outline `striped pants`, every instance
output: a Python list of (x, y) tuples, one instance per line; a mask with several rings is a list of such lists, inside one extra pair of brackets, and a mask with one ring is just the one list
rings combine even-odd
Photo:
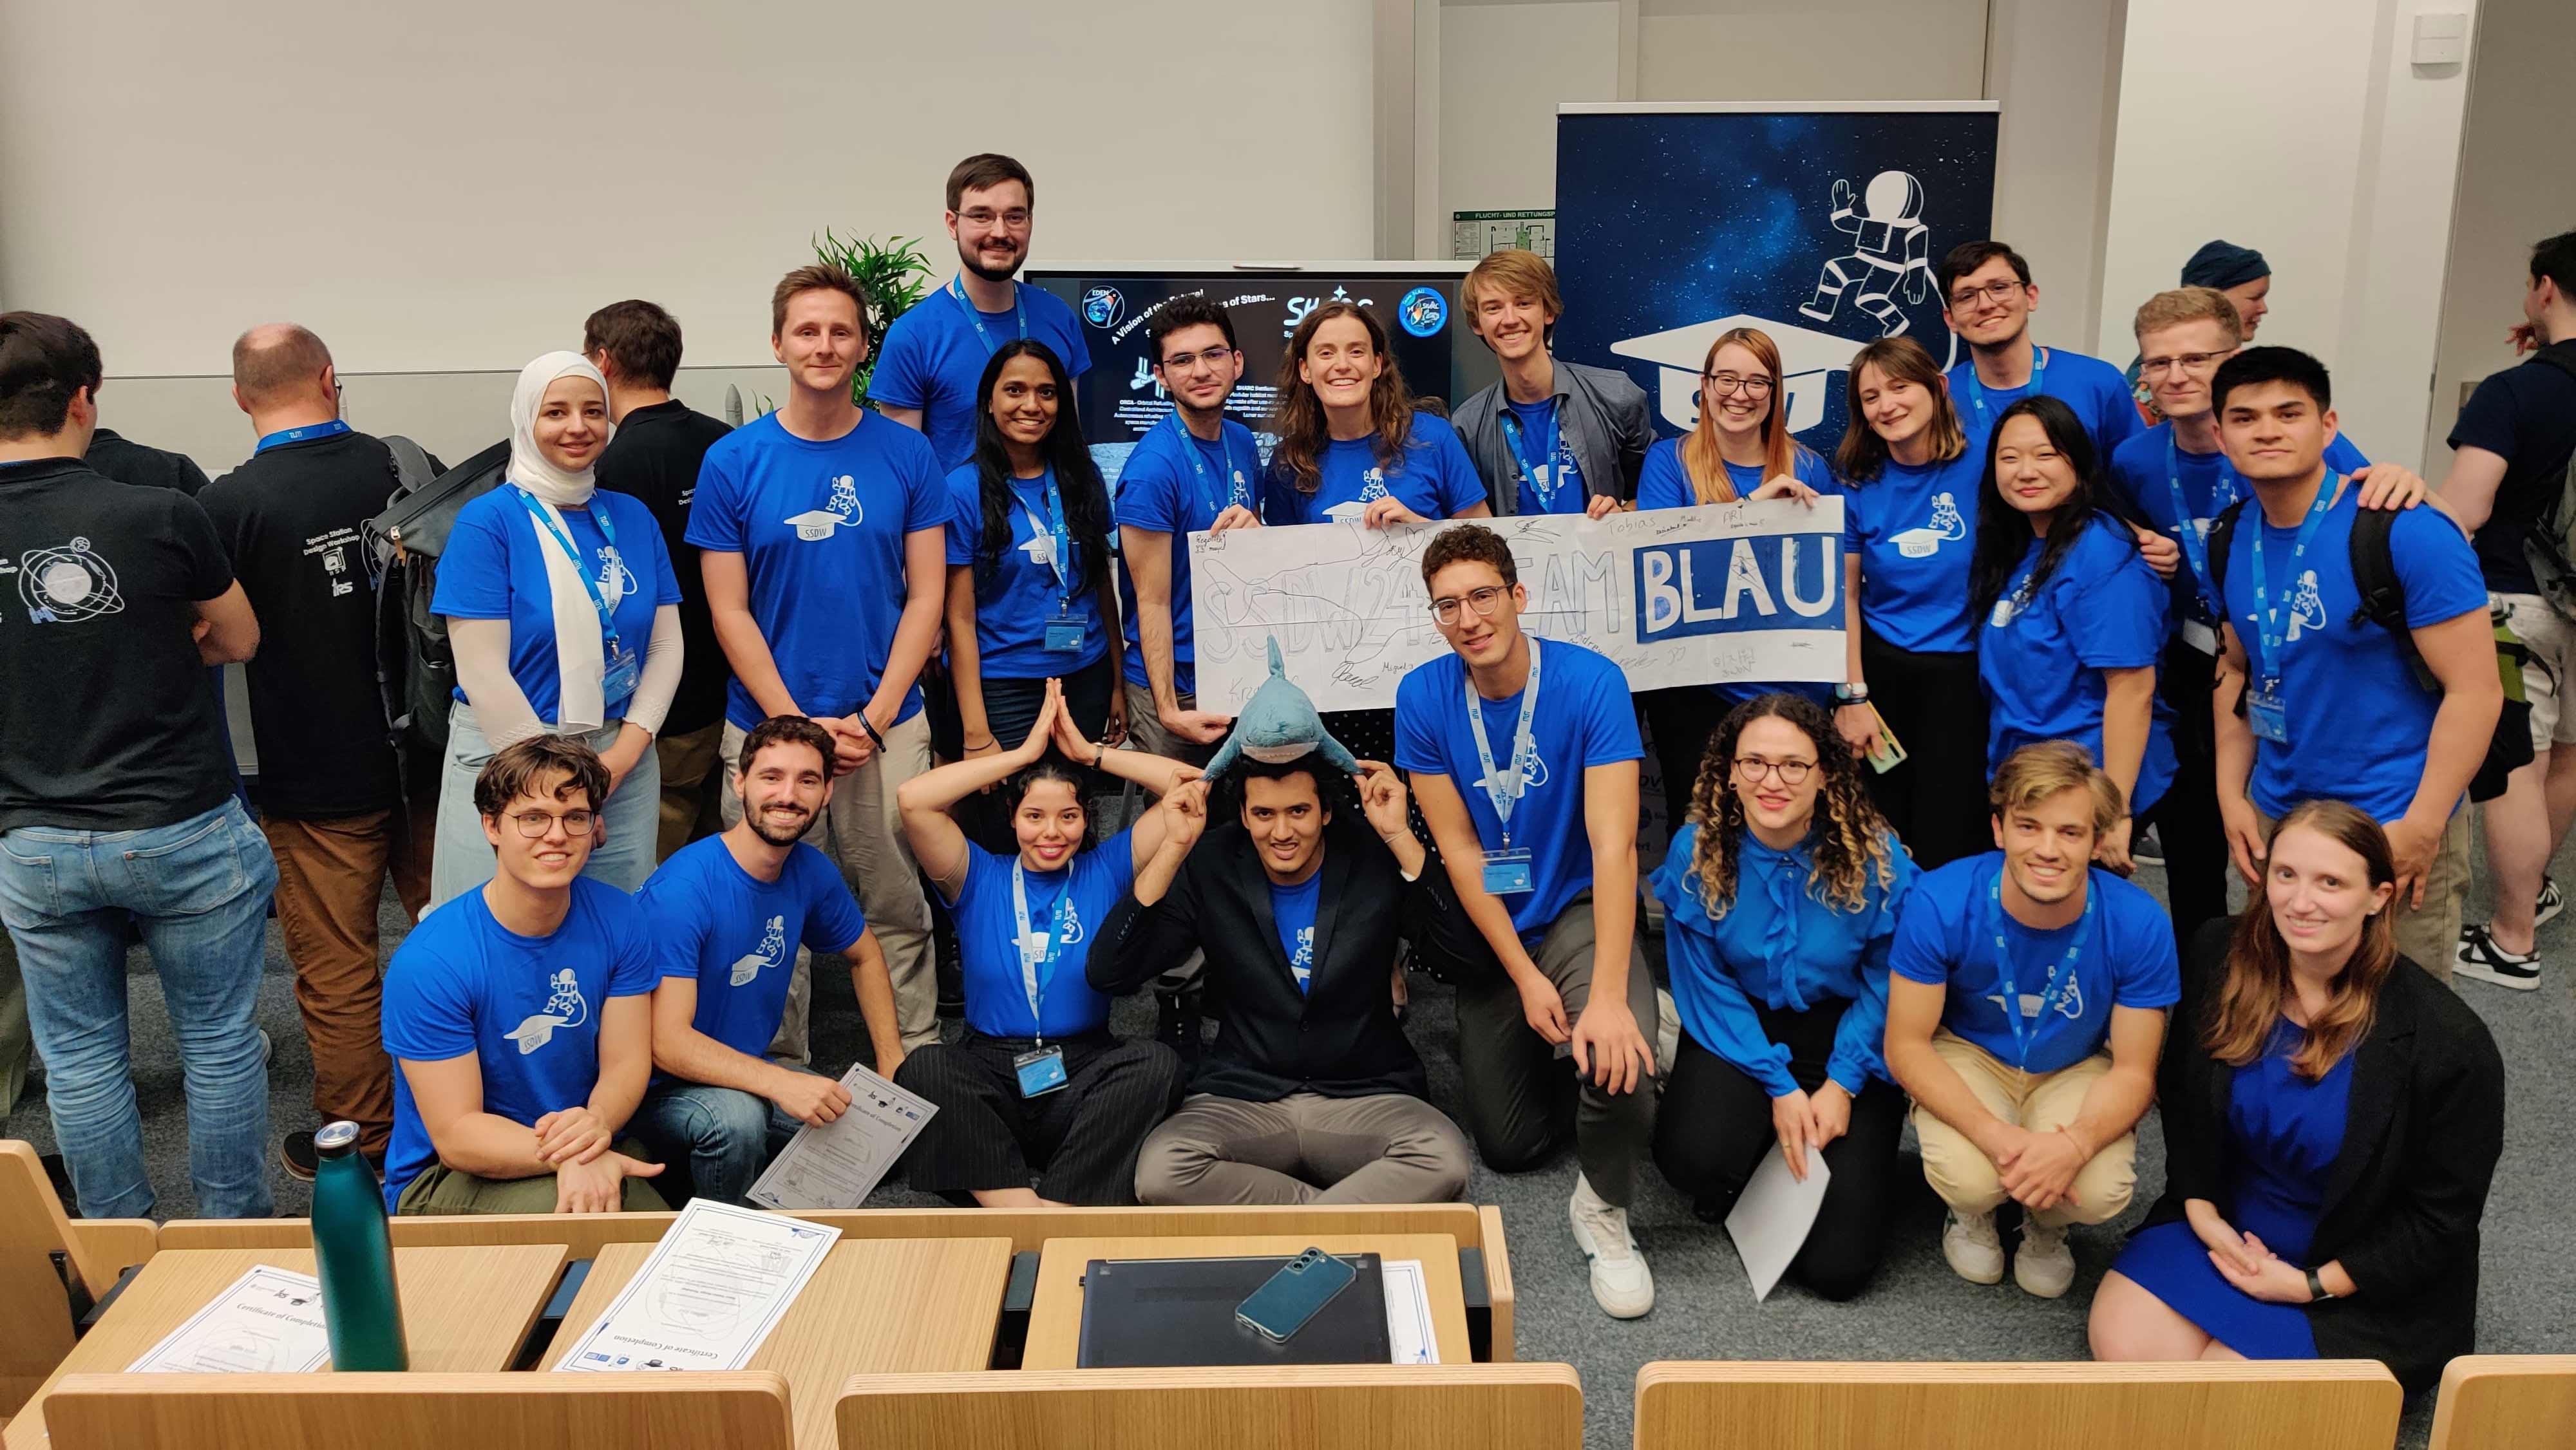
[(1027, 1039), (993, 1039), (970, 1030), (957, 1043), (925, 1046), (907, 1055), (895, 1074), (897, 1084), (937, 1104), (938, 1110), (904, 1157), (912, 1188), (953, 1197), (980, 1190), (1034, 1186), (1044, 1199), (1082, 1206), (1133, 1205), (1137, 1155), (1144, 1139), (1176, 1107), (1187, 1072), (1176, 1052), (1157, 1041), (1117, 1038), (1105, 1030), (1049, 1043), (1064, 1048), (1067, 1086), (1032, 1099), (1020, 1095), (1014, 1059), (1035, 1045)]

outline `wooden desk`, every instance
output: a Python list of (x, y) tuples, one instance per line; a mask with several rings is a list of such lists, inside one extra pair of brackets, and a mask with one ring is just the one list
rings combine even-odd
[[(402, 1248), (394, 1251), (412, 1370), (446, 1372), (495, 1372), (508, 1370), (562, 1273), (567, 1251), (558, 1244), (464, 1248)], [(308, 1274), (316, 1269), (313, 1251), (281, 1249), (181, 1250), (155, 1255), (6, 1430), (6, 1450), (41, 1450), (49, 1443), (40, 1409), (48, 1389), (69, 1373), (120, 1373), (250, 1268), (262, 1264)]]
[[(838, 1445), (834, 1408), (844, 1382), (853, 1374), (988, 1370), (1012, 1256), (1008, 1239), (842, 1240), (833, 1247), (795, 1302), (754, 1355), (747, 1369), (780, 1371), (787, 1379), (800, 1450), (833, 1450)], [(616, 1244), (602, 1248), (562, 1326), (566, 1337), (584, 1333), (649, 1258), (653, 1244)], [(550, 1349), (540, 1367), (551, 1369), (560, 1347)]]
[(1436, 1343), (1443, 1367), (1471, 1363), (1463, 1287), (1458, 1268), (1458, 1241), (1443, 1234), (1324, 1234), (1186, 1238), (1064, 1238), (1048, 1240), (1042, 1252), (1023, 1365), (1026, 1370), (1074, 1369), (1077, 1365), (1083, 1296), (1080, 1280), (1089, 1260), (1264, 1256), (1291, 1257), (1311, 1245), (1335, 1253), (1377, 1252), (1383, 1259), (1417, 1259), (1422, 1262), (1433, 1314)]

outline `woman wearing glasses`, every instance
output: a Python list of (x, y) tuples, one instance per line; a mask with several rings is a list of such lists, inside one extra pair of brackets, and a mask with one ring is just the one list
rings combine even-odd
[[(1736, 328), (1717, 336), (1703, 362), (1698, 423), (1687, 437), (1658, 441), (1647, 453), (1636, 494), (1639, 511), (1790, 497), (1810, 505), (1824, 492), (1838, 492), (1824, 459), (1791, 437), (1780, 353), (1772, 338), (1758, 329)], [(1669, 825), (1677, 830), (1687, 815), (1696, 770), (1712, 730), (1730, 707), (1775, 690), (1786, 690), (1830, 702), (1831, 685), (1795, 686), (1756, 681), (1732, 681), (1646, 692), (1643, 696), (1662, 779)]]
[(1823, 1298), (1846, 1299), (1865, 1287), (1883, 1251), (1905, 1105), (1882, 1060), (1890, 940), (1915, 868), (1867, 796), (1860, 760), (1842, 746), (1824, 709), (1801, 696), (1775, 692), (1734, 708), (1712, 739), (1696, 780), (1691, 816), (1652, 882), (1665, 908), (1669, 974), (1684, 1031), (1658, 1116), (1654, 1155), (1661, 1171), (1707, 1221), (1722, 1221), (1767, 1152), (1776, 1148), (1802, 1181), (1820, 1156), (1830, 1176), (1819, 1214), (1790, 1272)]
[(431, 608), (447, 621), (458, 678), (438, 813), (432, 872), (432, 907), (493, 878), (494, 855), (474, 806), (474, 779), (498, 750), (549, 732), (584, 740), (607, 769), (609, 785), (584, 873), (630, 893), (641, 887), (655, 864), (660, 770), (652, 746), (679, 681), (682, 663), (678, 586), (658, 523), (640, 499), (597, 489), (592, 467), (612, 436), (605, 380), (587, 359), (559, 350), (532, 361), (519, 376), (512, 403), (513, 442), (504, 482), (459, 510), (441, 559)]

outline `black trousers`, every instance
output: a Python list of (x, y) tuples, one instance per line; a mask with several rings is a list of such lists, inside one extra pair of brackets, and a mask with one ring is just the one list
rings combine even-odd
[(1927, 869), (1994, 848), (1986, 788), (1987, 711), (1973, 653), (1914, 653), (1886, 643), (1864, 627), (1862, 663), (1872, 701), (1909, 757), (1889, 772), (1868, 774), (1871, 795), (1920, 866)]
[(914, 1189), (956, 1197), (979, 1190), (1033, 1186), (1044, 1198), (1085, 1207), (1132, 1205), (1138, 1152), (1144, 1138), (1177, 1107), (1187, 1072), (1175, 1052), (1155, 1041), (1118, 1038), (1105, 1031), (1049, 1042), (1064, 1048), (1068, 1085), (1037, 1098), (1021, 1097), (1013, 1058), (1035, 1046), (1029, 1039), (994, 1039), (970, 1030), (958, 1042), (921, 1048), (907, 1056), (895, 1074), (897, 1084), (935, 1103), (939, 1109), (904, 1156), (908, 1179)]
[[(1778, 1152), (1769, 1095), (1758, 1082), (1684, 1033), (1658, 1117), (1653, 1153), (1659, 1169), (1704, 1220), (1722, 1221), (1767, 1153)], [(1849, 1130), (1821, 1151), (1831, 1176), (1814, 1226), (1789, 1271), (1817, 1295), (1836, 1300), (1851, 1298), (1865, 1288), (1882, 1259), (1897, 1182), (1898, 1148), (1906, 1112), (1906, 1096), (1889, 1083), (1873, 1077), (1852, 1103)], [(1811, 1094), (1823, 1085), (1845, 1003), (1826, 1003), (1803, 1013), (1774, 1010), (1754, 1002), (1766, 1036), (1791, 1052), (1790, 1072), (1801, 1087)]]
[(2176, 639), (2167, 646), (2158, 686), (2173, 715), (2170, 731), (2177, 758), (2177, 774), (2151, 814), (2164, 855), (2167, 892), (2177, 940), (2188, 941), (2201, 923), (2228, 915), (2228, 855), (2215, 792), (2214, 724), (2212, 705), (2217, 660)]
[(1704, 687), (1681, 687), (1644, 692), (1641, 696), (1662, 780), (1668, 835), (1687, 823), (1695, 785), (1710, 738), (1731, 708), (1728, 702)]

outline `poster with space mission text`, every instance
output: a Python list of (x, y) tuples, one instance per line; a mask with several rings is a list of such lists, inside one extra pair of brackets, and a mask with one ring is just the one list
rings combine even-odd
[(1781, 348), (1789, 425), (1800, 441), (1829, 457), (1844, 431), (1846, 370), (1853, 352), (1881, 336), (1912, 335), (1944, 366), (1955, 360), (1932, 270), (1949, 247), (1990, 235), (1999, 111), (1993, 101), (1800, 108), (1769, 104), (1566, 104), (1558, 110), (1557, 266), (1566, 307), (1555, 341), (1558, 356), (1626, 371), (1647, 391), (1659, 434), (1675, 436), (1696, 425), (1701, 365), (1714, 338), (1736, 327), (1760, 328)]

